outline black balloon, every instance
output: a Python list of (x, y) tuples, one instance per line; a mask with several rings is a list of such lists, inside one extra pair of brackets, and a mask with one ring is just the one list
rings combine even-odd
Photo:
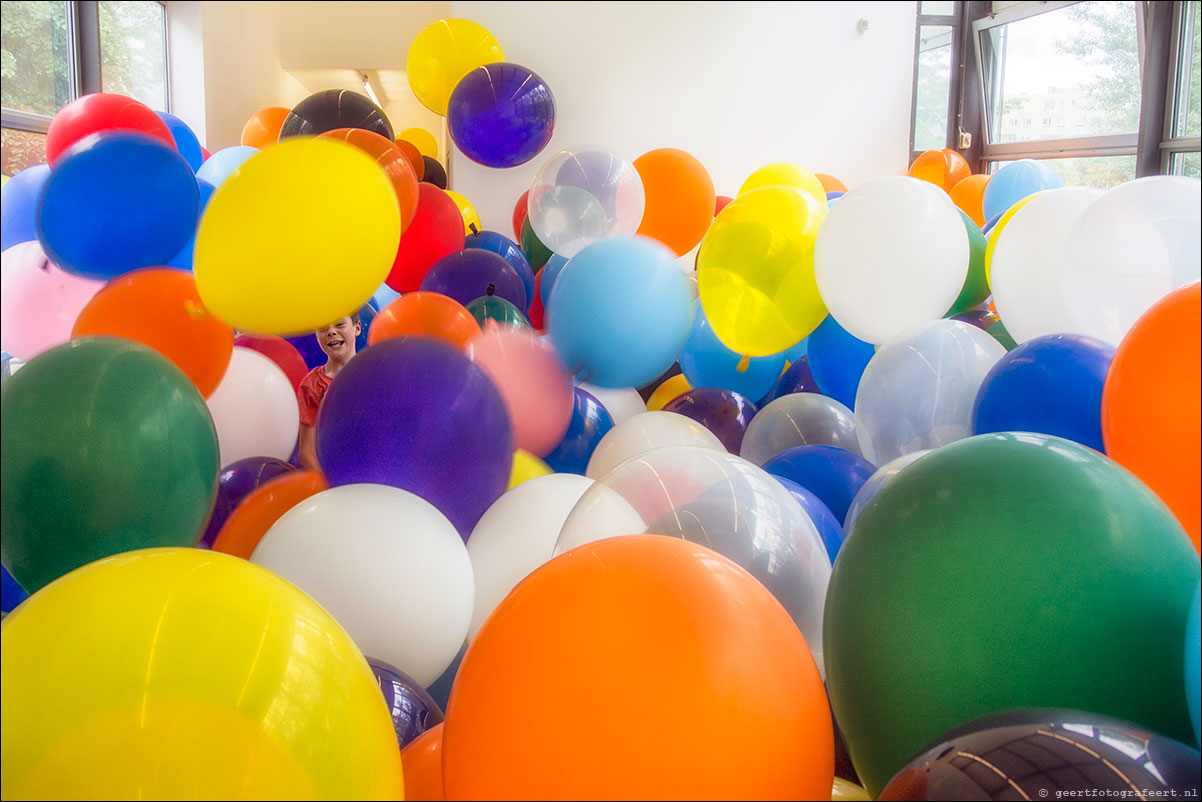
[(359, 128), (381, 135), (391, 142), (395, 139), (392, 126), (383, 111), (365, 96), (348, 90), (326, 90), (309, 96), (292, 109), (285, 119), (280, 131), (279, 141), (296, 136), (314, 136), (325, 132), (343, 128)]
[(436, 160), (428, 156), (423, 156), (425, 167), (424, 177), (422, 181), (432, 184), (443, 190), (447, 190), (447, 174), (441, 164)]
[(425, 689), (408, 675), (388, 663), (371, 658), (367, 659), (383, 694), (392, 719), (399, 747), (403, 748), (425, 731), (443, 722), (444, 714), (439, 705)]
[(965, 800), (1115, 798), (1148, 799), (1155, 798), (1198, 799), (1202, 757), (1197, 750), (1135, 724), (1095, 714), (1061, 709), (1025, 709), (979, 719), (942, 737), (940, 743), (909, 762), (879, 795), (878, 800)]

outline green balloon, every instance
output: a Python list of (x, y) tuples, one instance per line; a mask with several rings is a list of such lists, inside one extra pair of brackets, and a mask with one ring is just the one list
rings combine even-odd
[(0, 513), (3, 563), (22, 587), (30, 593), (74, 569), (112, 554), (150, 547), (194, 545), (201, 534), (216, 496), (219, 463), (216, 433), (205, 400), (192, 382), (169, 360), (143, 345), (120, 339), (99, 337), (76, 340), (41, 354), (5, 383), (2, 390)]
[(986, 332), (992, 336), (1009, 351), (1014, 350), (1017, 346), (1016, 342), (1005, 327), (1000, 319), (987, 327)]
[(502, 325), (513, 326), (528, 329), (532, 327), (525, 315), (513, 303), (494, 295), (489, 295), (478, 298), (468, 303), (466, 308), (473, 316), (482, 328), (490, 320)]
[(824, 637), (828, 687), (833, 709), (859, 777), (874, 798), (898, 770), (947, 731), (982, 716), (1020, 708), (1041, 707), (1084, 710), (1132, 721), (1182, 742), (1193, 737), (1184, 699), (1182, 636), (1199, 575), (1198, 554), (1171, 512), (1144, 484), (1107, 457), (1068, 440), (1041, 434), (1005, 433), (976, 436), (946, 446), (907, 467), (885, 486), (852, 527), (835, 564), (826, 599)]
[(533, 230), (529, 217), (527, 216), (523, 221), (520, 231), (520, 246), (526, 257), (533, 271), (537, 274), (549, 259), (553, 253), (550, 249), (541, 242)]
[(970, 217), (961, 210), (957, 209), (965, 226), (969, 241), (970, 251), (969, 269), (960, 294), (944, 317), (951, 317), (961, 314), (981, 304), (991, 294), (985, 271), (985, 262), (986, 240), (980, 229)]

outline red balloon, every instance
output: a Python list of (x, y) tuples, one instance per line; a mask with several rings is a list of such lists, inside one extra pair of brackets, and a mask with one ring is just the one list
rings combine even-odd
[(203, 160), (206, 160), (210, 158), (212, 154), (207, 148), (202, 145), (201, 149)]
[(732, 201), (731, 197), (723, 195), (717, 195), (715, 201), (715, 211), (714, 215), (715, 217)]
[(527, 315), (529, 321), (534, 329), (542, 331), (545, 327), (545, 310), (541, 293), (541, 283), (543, 272), (541, 270), (535, 275), (534, 296)]
[(281, 368), (293, 385), (294, 389), (298, 389), (301, 382), (310, 370), (302, 355), (293, 345), (283, 338), (272, 334), (243, 333), (234, 338), (234, 345), (250, 349), (265, 355)]
[(63, 107), (53, 119), (47, 131), (45, 144), (47, 161), (52, 167), (63, 151), (75, 142), (93, 133), (116, 130), (132, 131), (148, 135), (164, 142), (173, 150), (177, 150), (174, 139), (168, 127), (151, 108), (136, 100), (122, 95), (106, 93), (96, 93), (82, 96)]
[(528, 212), (528, 203), (529, 189), (522, 194), (514, 208), (512, 219), (513, 228), (515, 236), (515, 240), (520, 241), (522, 224), (526, 217)]
[(401, 237), (393, 267), (385, 283), (396, 292), (404, 293), (418, 290), (426, 273), (433, 264), (443, 257), (463, 249), (465, 245), (465, 231), (462, 214), (452, 199), (442, 190), (430, 183), (419, 183), (419, 199), (416, 213), (411, 223)]

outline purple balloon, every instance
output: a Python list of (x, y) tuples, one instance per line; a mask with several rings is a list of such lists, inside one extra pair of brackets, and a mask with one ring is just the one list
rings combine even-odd
[(331, 487), (355, 483), (378, 483), (405, 489), (429, 501), (447, 517), (465, 540), (488, 507), (506, 490), (510, 476), (514, 446), (508, 413), (498, 392), (485, 372), (452, 346), (431, 339), (412, 337), (380, 341), (350, 361), (330, 386), (317, 416), (316, 445), (320, 465)]
[(802, 392), (821, 393), (810, 369), (808, 355), (803, 355), (789, 366), (780, 377), (774, 387), (757, 405), (761, 408), (781, 397), (790, 394)]
[(393, 722), (398, 744), (402, 749), (425, 731), (444, 721), (444, 713), (432, 696), (413, 679), (392, 665), (368, 656), (368, 662), (383, 694)]
[(219, 473), (217, 495), (207, 527), (198, 546), (211, 547), (221, 528), (232, 513), (253, 491), (271, 479), (297, 469), (294, 465), (279, 459), (270, 457), (250, 457), (231, 463)]
[(971, 310), (955, 316), (952, 319), (957, 321), (964, 322), (986, 331), (1000, 319), (996, 314), (988, 310)]
[[(527, 308), (527, 292), (522, 278), (507, 260), (493, 251), (479, 248), (466, 248), (439, 259), (427, 272), (420, 285), (420, 290), (441, 293), (465, 305), (476, 299), (490, 294), (507, 300), (520, 310)], [(490, 285), (494, 291), (489, 293)]]
[(448, 101), (447, 120), (451, 138), (464, 154), (473, 160), (488, 167), (507, 168), (524, 164), (541, 152), (551, 138), (555, 120), (555, 102), (551, 91), (539, 76), (520, 65), (509, 63), (493, 63), (476, 68), (463, 77), (456, 86)]
[(671, 401), (663, 407), (663, 411), (680, 414), (696, 421), (713, 433), (732, 454), (738, 454), (747, 428), (757, 411), (756, 406), (740, 394), (721, 388), (704, 387), (689, 390)]

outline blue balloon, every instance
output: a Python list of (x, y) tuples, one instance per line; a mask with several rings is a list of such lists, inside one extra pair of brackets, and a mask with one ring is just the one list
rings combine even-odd
[[(182, 250), (165, 265), (191, 271), (193, 266), (195, 239), (194, 233)], [(199, 202), (198, 224), (213, 193), (216, 189), (206, 182), (198, 180)]]
[(19, 585), (6, 568), (0, 567), (0, 604), (0, 613), (6, 614), (12, 611), (30, 595)]
[(95, 133), (76, 142), (61, 155), (42, 193), (38, 216), (38, 237), (47, 256), (63, 269), (92, 279), (110, 279), (142, 267), (163, 265), (183, 249), (196, 230), (199, 213), (199, 190), (196, 177), (177, 150), (152, 137), (132, 132)]
[(562, 440), (551, 453), (542, 460), (557, 473), (570, 473), (584, 475), (590, 458), (598, 443), (614, 426), (613, 418), (600, 401), (585, 390), (575, 388), (573, 410), (569, 426)]
[(720, 341), (710, 325), (698, 299), (695, 303), (692, 332), (679, 358), (682, 372), (692, 388), (718, 388), (730, 390), (749, 399), (758, 399), (770, 392), (782, 374), (786, 360), (784, 353), (748, 358), (730, 349)]
[(660, 243), (641, 237), (613, 237), (589, 245), (571, 258), (572, 270), (564, 270), (556, 283), (552, 308), (547, 311), (548, 330), (556, 350), (568, 370), (578, 380), (610, 388), (643, 387), (666, 371), (677, 359), (687, 342), (693, 321), (693, 295), (673, 253)]
[(523, 164), (534, 158), (550, 141), (554, 127), (556, 110), (553, 95), (543, 80), (533, 72), (516, 64), (502, 62), (484, 65), (471, 71), (458, 82), (450, 96), (447, 108), (448, 131), (458, 148), (472, 160), (489, 167), (506, 168)]
[(801, 357), (790, 365), (780, 377), (770, 392), (759, 401), (757, 405), (761, 408), (783, 396), (794, 393), (803, 392), (821, 393), (810, 369), (808, 355)]
[(381, 310), (392, 302), (401, 297), (401, 293), (397, 292), (386, 284), (381, 284), (371, 298), (375, 302), (377, 310)]
[(183, 120), (167, 112), (156, 111), (156, 113), (168, 127), (175, 142), (178, 151), (185, 159), (194, 172), (200, 169), (205, 160), (202, 147), (197, 136)]
[(1187, 623), (1185, 638), (1185, 684), (1187, 699), (1187, 705), (1195, 735), (1196, 743), (1202, 744), (1202, 724), (1200, 724), (1200, 714), (1202, 687), (1202, 670), (1200, 666), (1202, 647), (1200, 640), (1200, 628), (1202, 628), (1202, 611), (1199, 606), (1202, 602), (1202, 585), (1195, 592)]
[(498, 232), (486, 230), (465, 237), (465, 249), (475, 248), (490, 251), (499, 255), (510, 264), (522, 279), (529, 301), (524, 312), (529, 312), (529, 302), (533, 302), (535, 287), (534, 273), (524, 253), (518, 244)]
[(805, 445), (788, 449), (769, 460), (761, 467), (768, 473), (791, 480), (810, 491), (822, 501), (839, 522), (845, 519), (849, 508), (858, 490), (875, 472), (875, 467), (862, 457), (844, 449), (826, 445)]
[(777, 481), (781, 483), (799, 503), (816, 527), (832, 564), (845, 538), (845, 534), (840, 523), (825, 504), (814, 494), (792, 480), (776, 475)]
[(797, 361), (808, 354), (809, 339), (806, 337), (783, 351), (781, 353), (789, 363), (793, 363)]
[(544, 265), (541, 272), (540, 296), (545, 309), (548, 308), (552, 291), (563, 269), (569, 261), (567, 257), (557, 253), (553, 253)]
[(1063, 187), (1063, 180), (1057, 172), (1045, 162), (1031, 159), (1024, 159), (1006, 165), (991, 177), (986, 185), (982, 202), (984, 219), (989, 220), (1002, 214), (1016, 203), (1034, 193), (1045, 190)]
[(368, 347), (368, 335), (370, 327), (377, 314), (377, 310), (368, 303), (362, 306), (359, 311), (361, 330), (359, 335), (356, 339), (356, 353), (361, 352)]
[(1004, 210), (988, 220), (982, 229), (982, 234), (987, 237), (1000, 220), (1004, 213)]
[(826, 193), (826, 197), (828, 204), (828, 209), (832, 207), (838, 199), (846, 193), (841, 191), (832, 191)]
[(836, 322), (832, 316), (828, 316), (808, 337), (809, 344), (808, 349), (809, 367), (821, 393), (838, 401), (853, 410), (860, 380), (869, 361), (875, 353), (873, 345), (853, 337)]
[(5, 250), (20, 243), (37, 240), (37, 220), (39, 199), (51, 173), (50, 167), (45, 164), (38, 164), (20, 171), (6, 182), (0, 192), (0, 250)]
[(259, 152), (258, 149), (248, 146), (236, 146), (219, 150), (203, 163), (196, 173), (197, 179), (205, 181), (216, 187), (222, 183), (243, 163)]
[(1055, 334), (1029, 340), (1004, 355), (987, 374), (978, 391), (973, 411), (973, 435), (1016, 430), (1059, 436), (1104, 452), (1101, 417), (1102, 395), (1107, 373), (1116, 349), (1107, 343), (1085, 336), (1070, 334)]

